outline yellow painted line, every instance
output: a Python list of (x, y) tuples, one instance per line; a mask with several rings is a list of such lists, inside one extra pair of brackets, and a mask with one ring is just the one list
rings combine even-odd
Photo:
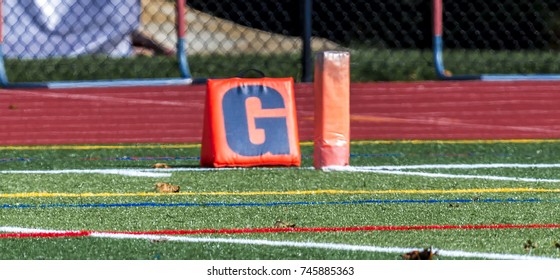
[(202, 145), (198, 144), (172, 144), (136, 145), (133, 144), (129, 145), (62, 145), (22, 146), (0, 146), (0, 150), (84, 150), (107, 149), (152, 149), (159, 148), (163, 149), (182, 148), (198, 148)]
[(498, 139), (494, 140), (490, 139), (488, 140), (364, 140), (352, 141), (351, 144), (361, 145), (370, 144), (527, 144), (550, 143), (560, 143), (560, 139)]
[[(150, 144), (142, 145), (132, 144), (128, 145), (124, 144), (122, 145), (49, 145), (27, 146), (0, 146), (0, 150), (85, 150), (108, 149), (153, 149), (157, 148), (164, 149), (187, 148), (200, 148), (202, 144)], [(351, 141), (351, 145), (391, 144), (499, 144), (527, 144), (550, 143), (560, 143), (560, 139), (501, 139), (497, 140), (357, 140)], [(299, 143), (302, 146), (312, 146), (314, 142), (308, 141)]]
[(4, 193), (0, 194), (0, 198), (27, 198), (50, 197), (145, 197), (168, 196), (242, 196), (277, 195), (296, 195), (343, 194), (448, 194), (471, 193), (560, 193), (560, 189), (528, 188), (501, 188), (479, 189), (432, 190), (420, 190), (416, 189), (408, 190), (306, 190), (284, 191), (267, 191), (245, 192), (190, 192), (168, 193), (143, 192), (129, 193), (48, 193), (40, 192), (18, 193)]

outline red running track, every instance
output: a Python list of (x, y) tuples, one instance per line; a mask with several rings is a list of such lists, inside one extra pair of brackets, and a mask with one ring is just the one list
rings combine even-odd
[[(519, 81), (515, 82), (439, 82), (375, 83), (351, 84), (351, 139), (535, 139), (560, 138), (560, 82)], [(118, 88), (0, 90), (0, 145), (91, 144), (132, 143), (197, 143), (201, 142), (205, 86), (171, 86), (167, 87), (140, 87)], [(295, 88), (300, 137), (302, 141), (313, 140), (313, 84), (297, 84)]]

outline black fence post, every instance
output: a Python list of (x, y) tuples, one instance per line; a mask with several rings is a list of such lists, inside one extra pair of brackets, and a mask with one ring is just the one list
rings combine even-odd
[(302, 13), (302, 31), (301, 35), (302, 43), (302, 54), (301, 59), (302, 69), (302, 73), (301, 82), (312, 82), (313, 79), (312, 74), (312, 53), (311, 44), (312, 22), (312, 4), (313, 0), (304, 0), (301, 7)]

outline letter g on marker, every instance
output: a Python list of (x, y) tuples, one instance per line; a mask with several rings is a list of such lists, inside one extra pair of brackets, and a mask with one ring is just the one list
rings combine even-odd
[(208, 79), (205, 107), (204, 123), (201, 152), (201, 166), (225, 167), (232, 166), (272, 166), (276, 165), (291, 166), (300, 166), (301, 160), (296, 115), (293, 78), (288, 78), (234, 78), (230, 79)]
[(285, 109), (285, 103), (281, 94), (275, 89), (262, 85), (249, 85), (247, 86), (239, 86), (231, 89), (226, 92), (222, 100), (222, 107), (224, 119), (224, 125), (227, 142), (230, 148), (235, 152), (243, 156), (257, 156), (269, 153), (273, 155), (283, 155), (290, 154), (290, 147), (288, 137), (287, 119)]

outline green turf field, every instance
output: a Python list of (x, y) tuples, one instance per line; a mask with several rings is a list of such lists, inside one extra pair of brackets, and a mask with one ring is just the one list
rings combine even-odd
[[(407, 250), (431, 247), (440, 252), (436, 259), (468, 259), (544, 257), (560, 259), (560, 164), (560, 140), (544, 141), (461, 141), (457, 142), (427, 141), (357, 141), (352, 144), (351, 168), (344, 171), (317, 171), (312, 169), (312, 147), (308, 142), (302, 145), (302, 168), (264, 168), (207, 170), (198, 167), (199, 145), (152, 145), (0, 147), (0, 248), (0, 259), (229, 259), (377, 259), (400, 260)], [(154, 186), (159, 181), (181, 186), (180, 192), (173, 194), (156, 193)], [(152, 164), (160, 162), (170, 165), (172, 169), (151, 169)], [(67, 231), (85, 231), (83, 236), (69, 237)], [(293, 227), (274, 227), (278, 220), (290, 223)], [(61, 231), (58, 237), (47, 236), (53, 230)], [(227, 233), (216, 233), (217, 230), (232, 230)], [(132, 234), (119, 238), (123, 232)]]

